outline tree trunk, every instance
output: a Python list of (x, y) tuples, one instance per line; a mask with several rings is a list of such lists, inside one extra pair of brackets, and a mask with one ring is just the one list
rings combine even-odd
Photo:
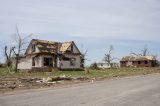
[(18, 65), (19, 55), (16, 56), (16, 57), (15, 70), (16, 74), (18, 71)]

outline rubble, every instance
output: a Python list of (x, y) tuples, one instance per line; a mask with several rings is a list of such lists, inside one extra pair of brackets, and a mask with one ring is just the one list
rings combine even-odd
[(38, 78), (18, 78), (6, 77), (0, 78), (0, 92), (4, 90), (8, 90), (23, 89), (39, 88), (51, 86), (59, 84), (59, 86), (62, 82), (64, 85), (66, 81), (70, 82), (73, 81), (83, 81), (90, 80), (93, 82), (92, 80), (96, 80), (95, 79), (91, 79), (86, 77), (68, 77), (64, 75), (57, 77)]

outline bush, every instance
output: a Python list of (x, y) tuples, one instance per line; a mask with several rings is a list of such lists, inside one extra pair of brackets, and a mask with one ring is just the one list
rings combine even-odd
[(97, 65), (97, 63), (93, 63), (90, 65), (90, 69), (96, 70), (100, 70), (99, 69)]
[(156, 67), (160, 67), (160, 61), (156, 60)]
[(6, 65), (1, 63), (0, 64), (0, 68), (5, 67), (6, 67)]

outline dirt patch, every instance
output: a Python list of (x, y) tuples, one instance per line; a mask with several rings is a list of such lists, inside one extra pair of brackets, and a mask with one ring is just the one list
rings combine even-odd
[(71, 84), (83, 82), (95, 80), (93, 78), (91, 79), (92, 78), (82, 77), (68, 77), (62, 76), (64, 77), (54, 77), (50, 78), (52, 77), (44, 78), (26, 78), (10, 77), (1, 77), (0, 80), (0, 93), (4, 93), (9, 91), (22, 90), (29, 89), (42, 88), (51, 87), (64, 85), (69, 84)]

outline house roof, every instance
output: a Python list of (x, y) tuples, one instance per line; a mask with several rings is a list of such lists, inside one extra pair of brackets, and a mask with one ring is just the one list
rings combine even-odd
[(73, 41), (69, 42), (65, 42), (61, 43), (60, 51), (63, 52), (64, 52), (71, 46)]
[(33, 39), (33, 41), (37, 46), (41, 53), (43, 52), (44, 53), (55, 53), (57, 48), (57, 42), (49, 41), (43, 40)]
[(157, 59), (153, 56), (126, 56), (122, 58), (121, 61), (138, 61), (151, 60), (155, 60)]
[(37, 43), (44, 44), (55, 44), (55, 42), (51, 41), (43, 40), (35, 39), (31, 40)]
[(59, 42), (56, 42), (44, 40), (34, 39), (33, 38), (30, 44), (27, 49), (25, 54), (27, 54), (28, 49), (31, 47), (32, 44), (36, 44), (37, 48), (39, 49), (39, 53), (49, 53), (53, 54), (58, 52), (63, 53), (65, 53), (72, 44), (74, 44), (78, 51), (79, 51), (79, 50), (73, 41), (67, 42), (61, 42), (63, 43)]

